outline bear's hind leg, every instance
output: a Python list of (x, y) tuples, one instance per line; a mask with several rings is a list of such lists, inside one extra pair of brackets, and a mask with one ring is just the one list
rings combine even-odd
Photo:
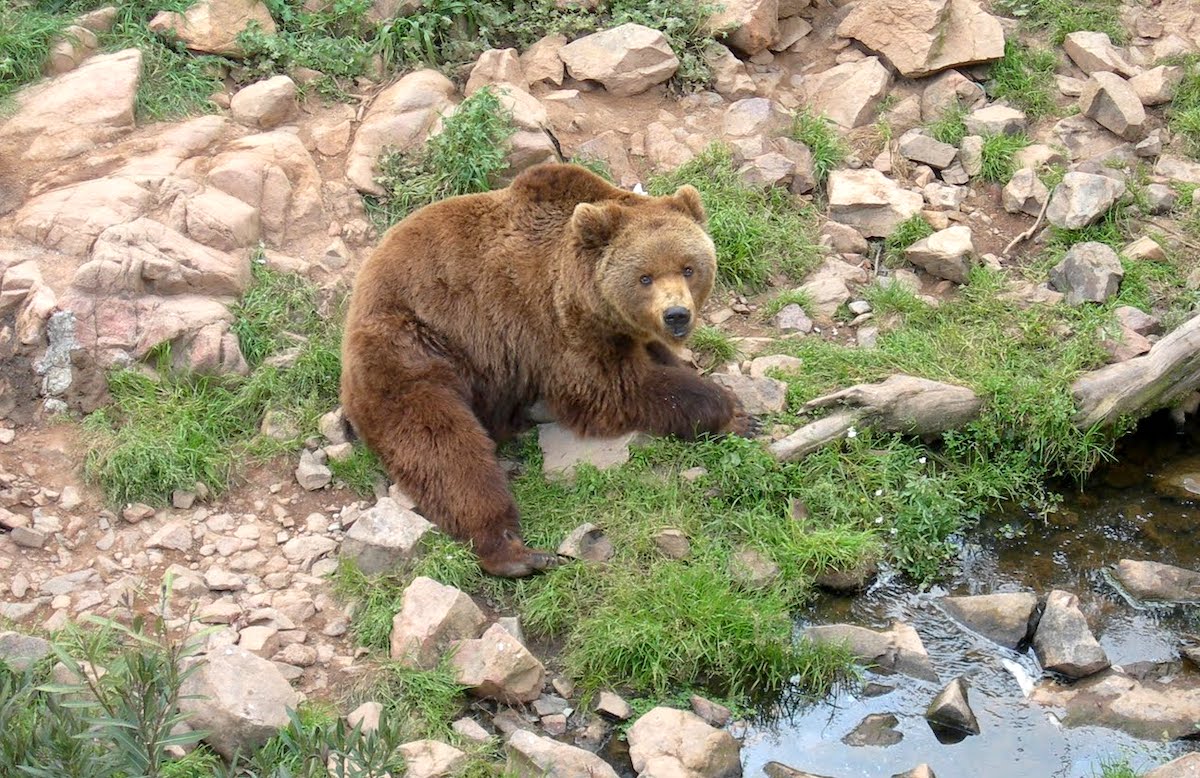
[(557, 566), (558, 556), (528, 548), (521, 538), (517, 508), (494, 452), (494, 445), (461, 393), (454, 389), (463, 383), (448, 360), (421, 353), (415, 340), (399, 348), (394, 330), (380, 342), (370, 344), (354, 343), (353, 353), (375, 355), (371, 364), (346, 363), (343, 379), (343, 399), (346, 414), (366, 444), (380, 456), (393, 480), (415, 501), (423, 515), (453, 537), (471, 543), (485, 571), (496, 576), (519, 577)]

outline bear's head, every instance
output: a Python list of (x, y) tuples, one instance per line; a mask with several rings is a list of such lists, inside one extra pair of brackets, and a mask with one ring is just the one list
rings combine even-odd
[(576, 206), (571, 223), (581, 246), (597, 255), (595, 270), (596, 289), (606, 316), (636, 337), (678, 344), (690, 334), (701, 309), (712, 289), (716, 273), (716, 247), (706, 231), (706, 216), (698, 190), (686, 184), (670, 196), (638, 198), (624, 202), (582, 203)]

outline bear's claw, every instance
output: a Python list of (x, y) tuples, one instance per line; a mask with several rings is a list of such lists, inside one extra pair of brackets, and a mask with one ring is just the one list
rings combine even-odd
[(555, 554), (526, 548), (525, 553), (515, 559), (507, 559), (495, 560), (481, 559), (480, 563), (484, 570), (490, 574), (498, 577), (517, 578), (529, 576), (537, 572), (543, 572), (551, 570), (562, 564), (562, 558)]

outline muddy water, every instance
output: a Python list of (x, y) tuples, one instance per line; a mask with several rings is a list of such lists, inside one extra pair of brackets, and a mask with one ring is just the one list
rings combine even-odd
[[(849, 690), (815, 705), (806, 706), (774, 723), (751, 726), (745, 739), (746, 776), (761, 776), (764, 764), (771, 761), (832, 778), (888, 778), (926, 761), (941, 778), (961, 776), (1044, 778), (1096, 778), (1102, 761), (1126, 758), (1139, 769), (1200, 748), (1200, 743), (1154, 743), (1098, 727), (1063, 728), (1051, 710), (1026, 702), (1019, 677), (1036, 681), (1042, 672), (1032, 654), (1009, 651), (960, 628), (935, 605), (941, 596), (1061, 588), (1077, 593), (1094, 631), (1113, 664), (1178, 660), (1179, 634), (1200, 631), (1200, 617), (1181, 609), (1151, 610), (1128, 601), (1110, 581), (1104, 568), (1122, 558), (1147, 559), (1194, 568), (1200, 563), (1200, 504), (1167, 499), (1154, 492), (1155, 481), (1182, 457), (1195, 457), (1200, 449), (1160, 423), (1152, 423), (1123, 445), (1119, 464), (1101, 470), (1080, 492), (1068, 493), (1062, 509), (1047, 521), (1012, 509), (986, 519), (964, 539), (959, 567), (940, 587), (921, 593), (885, 575), (866, 594), (853, 598), (822, 598), (798, 624), (848, 622), (881, 629), (897, 618), (916, 627), (943, 682), (962, 674), (969, 679), (971, 703), (983, 732), (956, 743), (939, 743), (922, 715), (941, 686), (898, 675), (868, 674), (867, 680), (895, 688), (876, 697)], [(888, 747), (845, 745), (841, 739), (871, 713), (894, 713), (904, 739)], [(1178, 672), (1197, 672), (1184, 662)]]

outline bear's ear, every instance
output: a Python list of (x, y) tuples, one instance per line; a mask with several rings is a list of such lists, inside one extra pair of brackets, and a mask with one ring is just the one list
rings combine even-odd
[(579, 203), (574, 210), (571, 222), (576, 233), (585, 247), (598, 248), (608, 244), (618, 231), (622, 217), (620, 206), (614, 203), (595, 204), (591, 203)]
[(706, 224), (707, 218), (700, 194), (696, 188), (691, 185), (682, 185), (670, 199), (671, 207), (689, 216), (702, 226)]

